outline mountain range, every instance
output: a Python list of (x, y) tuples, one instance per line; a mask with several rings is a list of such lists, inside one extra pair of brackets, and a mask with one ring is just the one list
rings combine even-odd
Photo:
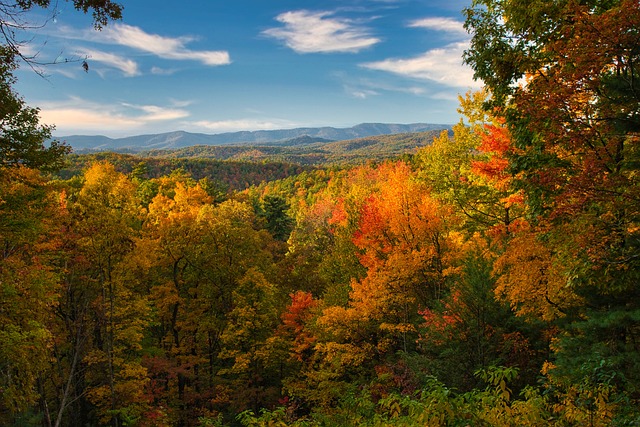
[(423, 123), (403, 124), (365, 123), (347, 128), (323, 127), (310, 127), (291, 129), (247, 131), (212, 134), (194, 133), (179, 131), (157, 134), (140, 135), (121, 138), (111, 138), (99, 135), (95, 136), (77, 135), (58, 137), (57, 140), (64, 141), (76, 151), (123, 151), (136, 152), (148, 150), (159, 150), (174, 149), (202, 145), (218, 146), (223, 145), (260, 145), (291, 146), (322, 142), (340, 141), (382, 135), (422, 132), (437, 130), (450, 129), (452, 125)]

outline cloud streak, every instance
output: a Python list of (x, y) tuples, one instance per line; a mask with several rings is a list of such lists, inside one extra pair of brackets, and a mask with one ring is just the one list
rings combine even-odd
[(427, 90), (423, 87), (419, 85), (406, 85), (389, 79), (377, 80), (373, 80), (365, 78), (358, 78), (342, 72), (334, 73), (335, 77), (342, 82), (345, 93), (354, 98), (361, 99), (367, 99), (373, 96), (377, 96), (381, 95), (385, 92), (398, 92), (421, 96), (426, 94)]
[(467, 39), (469, 36), (462, 22), (451, 18), (439, 17), (432, 17), (412, 21), (408, 26), (411, 28), (421, 28), (433, 30), (459, 36), (462, 36)]
[(373, 70), (384, 71), (407, 77), (435, 82), (449, 87), (468, 88), (481, 88), (481, 82), (474, 81), (472, 68), (463, 65), (462, 58), (463, 52), (468, 46), (468, 42), (459, 42), (450, 44), (442, 48), (432, 49), (419, 56), (404, 59), (398, 58), (391, 58), (380, 61), (361, 64), (362, 67)]
[(40, 113), (43, 123), (56, 125), (57, 134), (73, 132), (88, 132), (93, 133), (97, 131), (119, 133), (142, 130), (147, 125), (173, 121), (189, 117), (189, 112), (179, 106), (138, 105), (125, 103), (115, 104), (101, 104), (74, 97), (62, 102), (40, 102)]
[(132, 77), (140, 75), (138, 64), (134, 61), (115, 54), (96, 50), (86, 50), (85, 48), (84, 53), (92, 63), (93, 61), (105, 64), (110, 67), (118, 69), (123, 72), (125, 76)]
[(282, 41), (288, 47), (299, 53), (355, 53), (379, 43), (380, 39), (372, 36), (367, 28), (359, 26), (350, 19), (335, 17), (333, 12), (315, 12), (304, 10), (286, 12), (277, 16), (276, 20), (284, 25), (282, 27), (267, 29), (261, 34)]
[(239, 119), (235, 120), (230, 120), (208, 121), (206, 120), (193, 122), (192, 124), (209, 131), (222, 132), (253, 130), (269, 130), (296, 127), (296, 126), (293, 122), (277, 119)]
[(217, 50), (193, 50), (186, 47), (186, 45), (195, 40), (191, 37), (186, 36), (173, 38), (148, 33), (138, 27), (118, 23), (104, 29), (100, 35), (99, 41), (108, 42), (132, 48), (140, 51), (149, 53), (165, 59), (198, 61), (209, 66), (216, 66), (231, 64), (230, 56), (227, 51)]

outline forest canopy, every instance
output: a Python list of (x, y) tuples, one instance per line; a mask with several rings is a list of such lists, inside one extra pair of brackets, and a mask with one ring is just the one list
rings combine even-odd
[[(273, 171), (284, 175), (244, 188), (224, 186), (208, 172), (199, 177), (182, 168), (151, 175), (148, 164), (116, 155), (92, 159), (75, 177), (50, 174), (67, 158), (64, 146), (43, 147), (50, 129), (38, 123), (37, 110), (25, 106), (13, 91), (11, 52), (6, 66), (7, 114), (0, 139), (0, 425), (218, 426), (315, 425), (402, 426), (446, 425), (529, 426), (627, 426), (640, 424), (640, 277), (638, 64), (640, 53), (640, 5), (637, 1), (529, 2), (478, 0), (466, 12), (472, 43), (465, 57), (486, 88), (460, 97), (460, 122), (411, 155), (328, 168), (279, 164)], [(95, 6), (114, 19), (120, 11), (108, 3), (74, 2), (84, 12)], [(254, 173), (255, 169), (229, 168), (227, 174)]]

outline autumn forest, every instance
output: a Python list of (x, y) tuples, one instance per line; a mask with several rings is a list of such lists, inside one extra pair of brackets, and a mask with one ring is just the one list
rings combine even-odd
[[(640, 426), (640, 87), (640, 5), (637, 0), (532, 1), (477, 0), (466, 12), (466, 27), (474, 37), (464, 59), (487, 87), (460, 97), (460, 122), (425, 146), (400, 156), (339, 164), (306, 166), (284, 163), (218, 164), (218, 176), (202, 172), (202, 160), (188, 159), (171, 170), (148, 159), (125, 155), (70, 157), (64, 143), (44, 144), (52, 129), (38, 123), (38, 109), (28, 107), (13, 90), (16, 56), (9, 46), (2, 47), (0, 162), (0, 425), (19, 426)], [(119, 9), (109, 1), (73, 2), (80, 9), (95, 8), (105, 20), (118, 17)]]

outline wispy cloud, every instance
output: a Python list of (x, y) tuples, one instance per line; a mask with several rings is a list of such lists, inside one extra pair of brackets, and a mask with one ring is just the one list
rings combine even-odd
[(305, 10), (284, 12), (275, 19), (285, 25), (281, 27), (268, 29), (263, 32), (264, 35), (283, 41), (288, 47), (299, 53), (319, 53), (342, 52), (354, 53), (379, 43), (381, 39), (371, 36), (370, 30), (349, 19), (336, 17), (333, 12), (314, 12)]
[(160, 67), (154, 66), (150, 69), (151, 73), (151, 74), (158, 75), (163, 75), (167, 76), (175, 74), (178, 71), (175, 69), (165, 69)]
[(482, 86), (480, 82), (474, 81), (472, 69), (462, 64), (462, 56), (464, 51), (468, 46), (468, 42), (460, 42), (451, 44), (441, 48), (430, 50), (419, 56), (404, 59), (400, 58), (391, 58), (380, 61), (361, 64), (364, 68), (388, 72), (408, 77), (430, 81), (451, 87), (468, 88), (478, 88)]
[(433, 82), (445, 86), (459, 88), (481, 88), (482, 83), (474, 80), (472, 69), (463, 64), (463, 52), (469, 48), (469, 36), (462, 22), (451, 18), (443, 17), (430, 17), (411, 21), (407, 26), (413, 28), (430, 29), (449, 36), (454, 37), (460, 41), (429, 50), (423, 54), (408, 58), (390, 58), (378, 61), (361, 64), (361, 67), (373, 70), (383, 71), (411, 78)]
[(408, 26), (412, 28), (421, 28), (434, 30), (468, 38), (470, 36), (465, 29), (463, 22), (451, 18), (441, 17), (431, 17), (411, 21)]
[(138, 27), (124, 24), (115, 24), (104, 29), (100, 35), (102, 40), (153, 54), (161, 58), (177, 60), (191, 60), (198, 61), (206, 65), (213, 66), (226, 65), (231, 63), (230, 57), (228, 51), (216, 50), (193, 50), (186, 47), (188, 43), (194, 41), (194, 38), (185, 36), (173, 38), (148, 33)]
[(41, 109), (40, 113), (43, 123), (56, 125), (56, 134), (67, 134), (71, 132), (81, 132), (92, 133), (101, 132), (124, 133), (132, 131), (138, 132), (150, 124), (156, 124), (160, 122), (169, 122), (174, 120), (183, 119), (189, 116), (189, 111), (172, 104), (168, 106), (146, 105), (139, 105), (123, 103), (117, 104), (102, 104), (89, 101), (77, 97), (73, 97), (64, 101), (58, 102), (38, 102)]
[(295, 127), (297, 125), (290, 121), (278, 119), (239, 119), (235, 120), (205, 121), (207, 120), (192, 122), (191, 124), (209, 131), (221, 132), (225, 132), (255, 130), (269, 130)]
[(344, 85), (344, 89), (347, 94), (355, 98), (362, 99), (366, 99), (370, 97), (379, 95), (379, 92), (374, 90), (361, 87), (356, 87), (349, 85)]
[(419, 96), (427, 94), (426, 88), (420, 85), (413, 84), (409, 85), (399, 82), (395, 79), (390, 79), (386, 78), (380, 79), (373, 79), (355, 76), (350, 73), (340, 72), (336, 72), (332, 74), (337, 80), (341, 81), (345, 93), (354, 98), (365, 99), (375, 96), (381, 95), (385, 92), (398, 92), (411, 94)]
[(115, 54), (96, 50), (85, 49), (83, 52), (87, 57), (87, 59), (91, 62), (95, 61), (100, 63), (105, 64), (109, 67), (115, 68), (121, 70), (125, 76), (131, 77), (140, 75), (138, 64), (134, 61)]
[(123, 103), (121, 105), (133, 111), (140, 111), (139, 115), (137, 115), (137, 119), (146, 122), (166, 121), (180, 119), (189, 116), (189, 113), (184, 109), (172, 107), (165, 107), (153, 105), (139, 105)]

